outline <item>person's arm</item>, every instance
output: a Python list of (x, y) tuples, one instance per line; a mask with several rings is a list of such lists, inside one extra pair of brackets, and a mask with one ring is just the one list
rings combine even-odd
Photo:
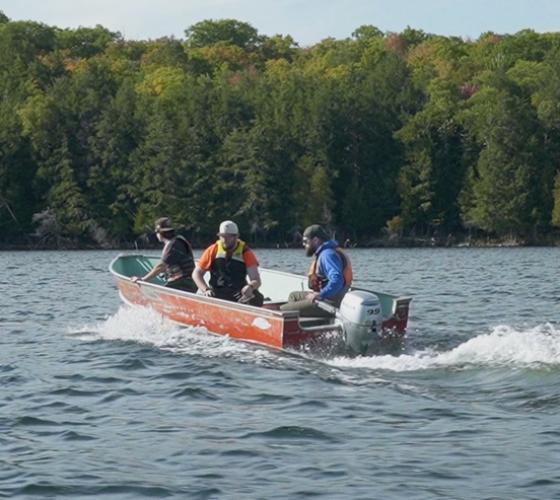
[(322, 300), (331, 298), (340, 292), (344, 286), (344, 279), (342, 267), (343, 267), (342, 260), (338, 254), (334, 251), (329, 252), (323, 252), (320, 257), (321, 260), (320, 265), (328, 281), (326, 285), (319, 293), (319, 298)]
[(207, 295), (211, 295), (212, 290), (206, 282), (204, 278), (205, 271), (197, 265), (194, 270), (192, 274), (192, 278), (198, 288), (203, 294)]
[(247, 246), (243, 254), (243, 258), (245, 263), (247, 276), (248, 285), (254, 290), (258, 289), (261, 285), (261, 281), (260, 276), (258, 269), (259, 263), (254, 252), (249, 248)]
[(258, 266), (254, 265), (256, 266), (247, 267), (247, 275), (248, 281), (246, 285), (241, 289), (241, 297), (239, 300), (240, 302), (245, 303), (249, 301), (253, 296), (255, 291), (259, 288), (261, 284), (260, 275), (258, 270)]
[(214, 292), (212, 288), (207, 284), (204, 278), (205, 273), (209, 270), (212, 264), (214, 257), (216, 248), (215, 245), (210, 245), (203, 253), (194, 269), (192, 273), (192, 278), (198, 288), (204, 295), (209, 296), (214, 296)]
[(261, 282), (260, 274), (258, 270), (258, 266), (252, 266), (247, 268), (248, 281), (248, 285), (249, 285), (255, 290), (256, 290), (260, 287), (262, 283)]
[(162, 261), (160, 260), (146, 275), (142, 277), (138, 277), (136, 276), (132, 278), (133, 283), (134, 282), (141, 281), (149, 281), (161, 273), (165, 271), (166, 267), (166, 264)]
[(255, 254), (248, 246), (243, 253), (243, 257), (246, 267), (247, 279), (247, 283), (241, 290), (241, 302), (246, 302), (252, 298), (255, 290), (257, 290), (261, 285), (260, 275), (258, 269), (259, 264)]

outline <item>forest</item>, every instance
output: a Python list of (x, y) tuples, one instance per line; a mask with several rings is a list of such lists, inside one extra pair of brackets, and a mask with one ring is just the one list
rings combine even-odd
[(514, 244), (546, 244), (560, 239), (560, 33), (537, 33), (527, 29), (514, 34), (485, 33), (475, 40), (429, 34), (409, 27), (400, 33), (384, 32), (371, 25), (358, 26), (348, 39), (328, 39), (303, 48), (289, 35), (264, 36), (248, 23), (232, 19), (203, 21), (186, 28), (184, 39), (128, 40), (104, 27), (64, 29), (30, 21), (12, 21), (0, 12), (0, 248), (113, 248), (131, 245), (151, 234), (154, 219), (166, 215), (184, 227), (195, 244), (204, 245), (213, 240), (220, 220), (232, 219), (239, 223), (243, 238), (257, 245), (294, 245), (306, 224), (321, 222), (339, 238), (363, 245), (380, 244), (503, 242)]

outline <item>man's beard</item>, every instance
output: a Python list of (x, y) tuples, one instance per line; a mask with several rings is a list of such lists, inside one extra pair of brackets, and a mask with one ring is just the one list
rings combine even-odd
[(307, 245), (305, 249), (305, 253), (307, 257), (310, 257), (314, 255), (316, 249), (311, 245)]

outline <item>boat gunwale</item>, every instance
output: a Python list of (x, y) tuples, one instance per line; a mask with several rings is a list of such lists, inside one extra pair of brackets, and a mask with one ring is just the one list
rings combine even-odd
[[(413, 297), (409, 296), (394, 295), (384, 292), (380, 292), (373, 290), (357, 286), (351, 285), (349, 291), (363, 291), (373, 293), (379, 295), (383, 295), (391, 298), (394, 302), (399, 301), (407, 301), (409, 302), (413, 300)], [(269, 268), (262, 268), (266, 273), (279, 274), (288, 277), (292, 277), (297, 276), (303, 278), (303, 276), (296, 274)]]
[[(182, 290), (166, 287), (160, 284), (143, 281), (140, 283), (136, 283), (138, 286), (152, 288), (162, 291), (169, 295), (183, 297), (186, 299), (217, 306), (223, 309), (230, 309), (260, 316), (266, 316), (286, 320), (297, 319), (299, 316), (297, 311), (282, 311), (263, 307), (253, 306), (249, 304), (243, 304), (213, 297), (207, 297), (201, 294), (189, 292)], [(112, 260), (109, 266), (109, 270), (114, 276), (127, 283), (133, 283), (131, 278), (116, 271), (113, 265), (120, 257), (148, 257), (142, 254), (120, 254)]]
[[(145, 286), (165, 291), (165, 293), (221, 307), (238, 311), (253, 312), (261, 316), (267, 316), (287, 320), (297, 319), (299, 324), (299, 314), (296, 310), (282, 311), (265, 307), (259, 307), (225, 300), (214, 297), (207, 297), (201, 294), (166, 287), (160, 284), (143, 281), (138, 286)], [(394, 317), (399, 303), (406, 302), (408, 306), (413, 299), (411, 296), (397, 296), (382, 292), (378, 292), (364, 288), (351, 286), (349, 291), (364, 291), (389, 297), (392, 303), (390, 313), (383, 316), (384, 321), (387, 321)], [(131, 278), (118, 272), (113, 268), (116, 261), (122, 258), (135, 258), (140, 257), (150, 259), (160, 259), (157, 256), (131, 252), (133, 253), (121, 253), (114, 258), (109, 265), (109, 270), (113, 275), (126, 282), (132, 282)], [(261, 268), (267, 273), (275, 274), (290, 277), (295, 277), (303, 278), (303, 276), (279, 270), (266, 268)], [(311, 327), (300, 327), (306, 330)]]

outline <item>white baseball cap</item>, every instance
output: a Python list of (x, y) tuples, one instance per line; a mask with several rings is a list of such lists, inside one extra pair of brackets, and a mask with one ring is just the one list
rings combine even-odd
[(238, 235), (239, 233), (238, 227), (236, 223), (230, 220), (222, 221), (219, 227), (219, 235), (225, 235), (229, 234), (234, 235)]

